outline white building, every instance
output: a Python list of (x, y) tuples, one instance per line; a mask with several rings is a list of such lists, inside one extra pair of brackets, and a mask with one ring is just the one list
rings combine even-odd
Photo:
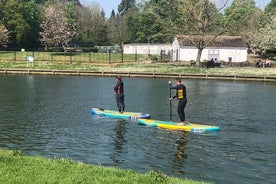
[[(213, 57), (213, 59), (217, 59), (217, 61), (233, 62), (243, 62), (247, 61), (247, 48), (245, 43), (240, 36), (219, 36), (214, 40), (210, 46), (205, 48), (202, 53), (201, 57), (201, 61), (210, 61)], [(194, 46), (193, 45), (191, 41), (191, 37), (186, 35), (180, 35), (175, 38), (172, 44), (172, 54), (173, 52), (172, 60), (175, 61), (195, 61), (197, 57), (198, 49)]]
[[(147, 54), (156, 55), (160, 55), (162, 50), (162, 54), (171, 55), (171, 61), (196, 61), (198, 50), (191, 42), (191, 37), (186, 35), (178, 35), (174, 40), (172, 44), (159, 44), (145, 43), (141, 43), (123, 44), (123, 54), (140, 54), (149, 55)], [(219, 36), (214, 40), (212, 41), (210, 45), (203, 50), (201, 57), (201, 61), (209, 61), (213, 58), (214, 60), (228, 62), (247, 62), (247, 48), (245, 43), (240, 36)], [(197, 39), (196, 35), (194, 38)]]
[(168, 54), (170, 52), (171, 48), (171, 44), (164, 44), (140, 43), (135, 43), (131, 44), (124, 44), (123, 47), (123, 53), (126, 54), (142, 54), (149, 55), (147, 54), (156, 55), (160, 55), (162, 50), (163, 52), (163, 54)]

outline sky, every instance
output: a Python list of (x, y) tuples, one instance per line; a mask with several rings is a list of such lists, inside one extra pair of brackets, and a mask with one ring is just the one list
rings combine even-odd
[(98, 3), (104, 11), (106, 15), (107, 18), (109, 18), (113, 8), (116, 14), (117, 12), (118, 6), (121, 2), (121, 0), (80, 0), (81, 4), (85, 4), (84, 5), (93, 3), (94, 2)]
[[(113, 8), (116, 14), (117, 12), (118, 5), (121, 3), (121, 0), (80, 0), (81, 4), (85, 5), (90, 4), (94, 2), (98, 3), (104, 11), (106, 15), (106, 18), (109, 18)], [(255, 0), (256, 4), (256, 6), (262, 8), (262, 9), (272, 0)], [(217, 0), (220, 1), (222, 0)]]

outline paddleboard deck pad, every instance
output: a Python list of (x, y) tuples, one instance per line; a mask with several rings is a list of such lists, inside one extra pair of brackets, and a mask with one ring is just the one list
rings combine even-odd
[(111, 118), (127, 119), (131, 119), (135, 120), (139, 118), (146, 118), (144, 119), (150, 118), (150, 114), (143, 113), (137, 112), (125, 112), (121, 113), (117, 111), (112, 110), (108, 110), (99, 108), (92, 108), (91, 111), (92, 114), (101, 116)]
[(203, 125), (191, 123), (188, 123), (184, 125), (178, 125), (178, 123), (177, 122), (165, 121), (156, 120), (148, 119), (138, 119), (137, 122), (141, 124), (150, 126), (155, 127), (171, 130), (179, 130), (191, 132), (204, 132), (219, 131), (221, 127), (209, 125)]

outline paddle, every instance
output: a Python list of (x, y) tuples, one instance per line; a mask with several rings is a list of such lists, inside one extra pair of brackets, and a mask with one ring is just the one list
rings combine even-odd
[(171, 99), (171, 93), (170, 82), (169, 85), (169, 100), (170, 98), (169, 102), (170, 100), (170, 106), (169, 104), (170, 108), (169, 106), (170, 110), (170, 121), (172, 121), (172, 103), (170, 97)]

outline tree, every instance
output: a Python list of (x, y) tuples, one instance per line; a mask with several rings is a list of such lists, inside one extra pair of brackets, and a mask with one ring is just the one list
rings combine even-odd
[(140, 22), (139, 17), (138, 10), (134, 9), (132, 9), (128, 11), (126, 19), (126, 26), (127, 24), (126, 32), (127, 36), (125, 41), (128, 42), (136, 42), (136, 37), (137, 37), (136, 33), (139, 31), (140, 27), (139, 20)]
[(46, 51), (49, 47), (54, 46), (67, 46), (69, 41), (70, 41), (75, 34), (76, 33), (74, 27), (66, 21), (65, 16), (65, 10), (57, 6), (52, 5), (48, 5), (50, 6), (44, 7), (44, 19), (41, 25), (43, 31), (41, 33), (40, 31), (41, 38), (40, 40), (45, 47)]
[(80, 0), (38, 0), (36, 1), (44, 2), (48, 2), (50, 4), (60, 4), (73, 3), (77, 5), (81, 5)]
[(122, 42), (133, 42), (135, 39), (135, 34), (133, 34), (134, 30), (138, 27), (135, 27), (137, 20), (138, 14), (138, 10), (135, 4), (135, 1), (129, 1), (123, 0), (119, 6), (118, 7), (118, 12), (119, 12), (116, 16), (114, 11), (115, 10), (113, 10), (109, 19), (107, 22), (108, 24), (108, 30), (110, 42), (113, 44), (121, 45)]
[(177, 26), (179, 17), (177, 13), (179, 5), (179, 2), (174, 0), (158, 0), (160, 1), (152, 0), (148, 1), (150, 2), (145, 3), (144, 7), (144, 11), (140, 14), (138, 23), (137, 27), (139, 27), (136, 34), (137, 36), (136, 41), (141, 42), (151, 42), (158, 43), (171, 42), (176, 34), (178, 33), (178, 28)]
[(9, 31), (10, 40), (10, 44), (13, 46), (24, 46), (28, 41), (28, 33), (30, 33), (31, 28), (30, 26), (24, 17), (25, 10), (25, 6), (23, 1), (21, 0), (7, 0), (5, 1), (0, 1), (1, 17), (5, 26)]
[[(208, 0), (180, 0), (179, 14), (183, 23), (183, 24), (187, 26), (183, 30), (190, 35), (190, 41), (198, 50), (197, 58), (196, 61), (196, 65), (199, 66), (200, 62), (201, 55), (204, 48), (211, 44), (216, 37), (222, 34), (226, 31), (223, 27), (223, 25), (217, 25), (219, 16), (219, 10), (217, 10), (214, 4)], [(213, 32), (213, 27), (217, 26), (221, 28)]]
[(129, 10), (133, 7), (135, 7), (136, 1), (134, 0), (122, 0), (120, 4), (118, 5), (118, 9), (119, 15), (123, 15)]
[(108, 21), (108, 27), (109, 37), (112, 44), (113, 44), (121, 45), (122, 42), (131, 42), (135, 40), (135, 36), (133, 33), (134, 29), (135, 31), (136, 29), (134, 25), (136, 25), (136, 22), (132, 22), (137, 20), (136, 18), (138, 15), (138, 10), (136, 6), (136, 1), (134, 0), (122, 0), (120, 4), (118, 6), (118, 12), (119, 12), (116, 16), (114, 11), (112, 11), (110, 18)]
[(9, 31), (10, 42), (9, 45), (13, 47), (39, 47), (39, 42), (38, 42), (40, 27), (41, 18), (40, 9), (38, 5), (35, 0), (21, 0), (17, 1), (13, 0), (7, 0), (5, 1), (0, 1), (0, 18), (5, 26)]
[(121, 42), (121, 37), (119, 33), (118, 35), (119, 31), (119, 21), (116, 15), (115, 14), (114, 10), (113, 10), (109, 19), (107, 22), (108, 28), (108, 36), (111, 44), (120, 44)]
[(275, 37), (276, 21), (276, 0), (272, 0), (265, 8), (265, 10), (260, 19), (260, 21), (253, 34), (251, 34), (250, 39), (251, 46), (254, 47), (258, 48), (264, 52), (270, 49), (275, 49), (276, 47), (275, 43), (276, 43)]
[(229, 22), (228, 30), (228, 34), (233, 36), (238, 35), (242, 36), (249, 48), (253, 43), (251, 37), (256, 34), (255, 33), (261, 18), (262, 14), (263, 14), (261, 9), (257, 8), (255, 5), (255, 1), (253, 0), (234, 0), (231, 5), (231, 6), (226, 9), (225, 12), (225, 17), (227, 18), (228, 16), (232, 17)]
[(259, 48), (264, 51), (266, 51), (270, 49), (275, 49), (276, 47), (276, 26), (276, 14), (272, 14), (274, 15), (269, 15), (268, 19), (270, 20), (270, 23), (258, 29), (258, 31), (254, 34), (252, 38), (253, 46)]
[(271, 14), (276, 13), (276, 0), (271, 0), (269, 4), (265, 7), (265, 11), (268, 12), (273, 13)]
[(79, 24), (78, 29), (78, 33), (79, 39), (80, 39), (86, 42), (92, 42), (96, 45), (105, 45), (109, 44), (108, 33), (107, 28), (107, 24), (105, 20), (105, 14), (102, 10), (99, 4), (95, 3), (93, 3), (85, 7), (81, 7), (79, 11), (80, 12), (79, 21), (78, 19)]
[(40, 43), (39, 42), (39, 33), (41, 30), (40, 26), (40, 22), (42, 21), (41, 13), (40, 12), (41, 10), (39, 5), (33, 0), (26, 0), (28, 1), (23, 4), (25, 5), (24, 12), (25, 10), (24, 16), (25, 14), (24, 18), (32, 31), (28, 32), (27, 33), (26, 38), (27, 36), (27, 41), (28, 42), (24, 43), (25, 47), (29, 47), (34, 48), (41, 47)]
[(255, 1), (253, 0), (234, 0), (231, 5), (231, 6), (226, 9), (224, 14), (226, 18), (231, 15), (231, 19), (229, 19), (228, 34), (234, 36), (239, 35), (243, 37), (246, 40), (249, 34), (253, 31), (254, 31), (260, 19), (261, 14), (261, 10), (255, 6)]
[(179, 8), (179, 12), (180, 20), (185, 27), (181, 29), (184, 30), (187, 35), (191, 35), (189, 40), (198, 50), (196, 61), (196, 65), (199, 66), (202, 52), (204, 48), (205, 48), (212, 44), (217, 37), (226, 33), (229, 29), (231, 25), (231, 21), (234, 16), (237, 12), (239, 6), (226, 16), (223, 16), (222, 13), (228, 3), (228, 0), (222, 1), (220, 7), (212, 2), (214, 1), (204, 0), (179, 0), (180, 3)]
[(265, 10), (260, 19), (259, 26), (258, 28), (262, 28), (266, 26), (266, 24), (270, 24), (270, 17), (271, 15), (275, 15), (276, 13), (276, 0), (272, 0), (265, 8)]
[(9, 39), (9, 32), (8, 31), (3, 24), (0, 23), (0, 45), (2, 46), (8, 43)]

